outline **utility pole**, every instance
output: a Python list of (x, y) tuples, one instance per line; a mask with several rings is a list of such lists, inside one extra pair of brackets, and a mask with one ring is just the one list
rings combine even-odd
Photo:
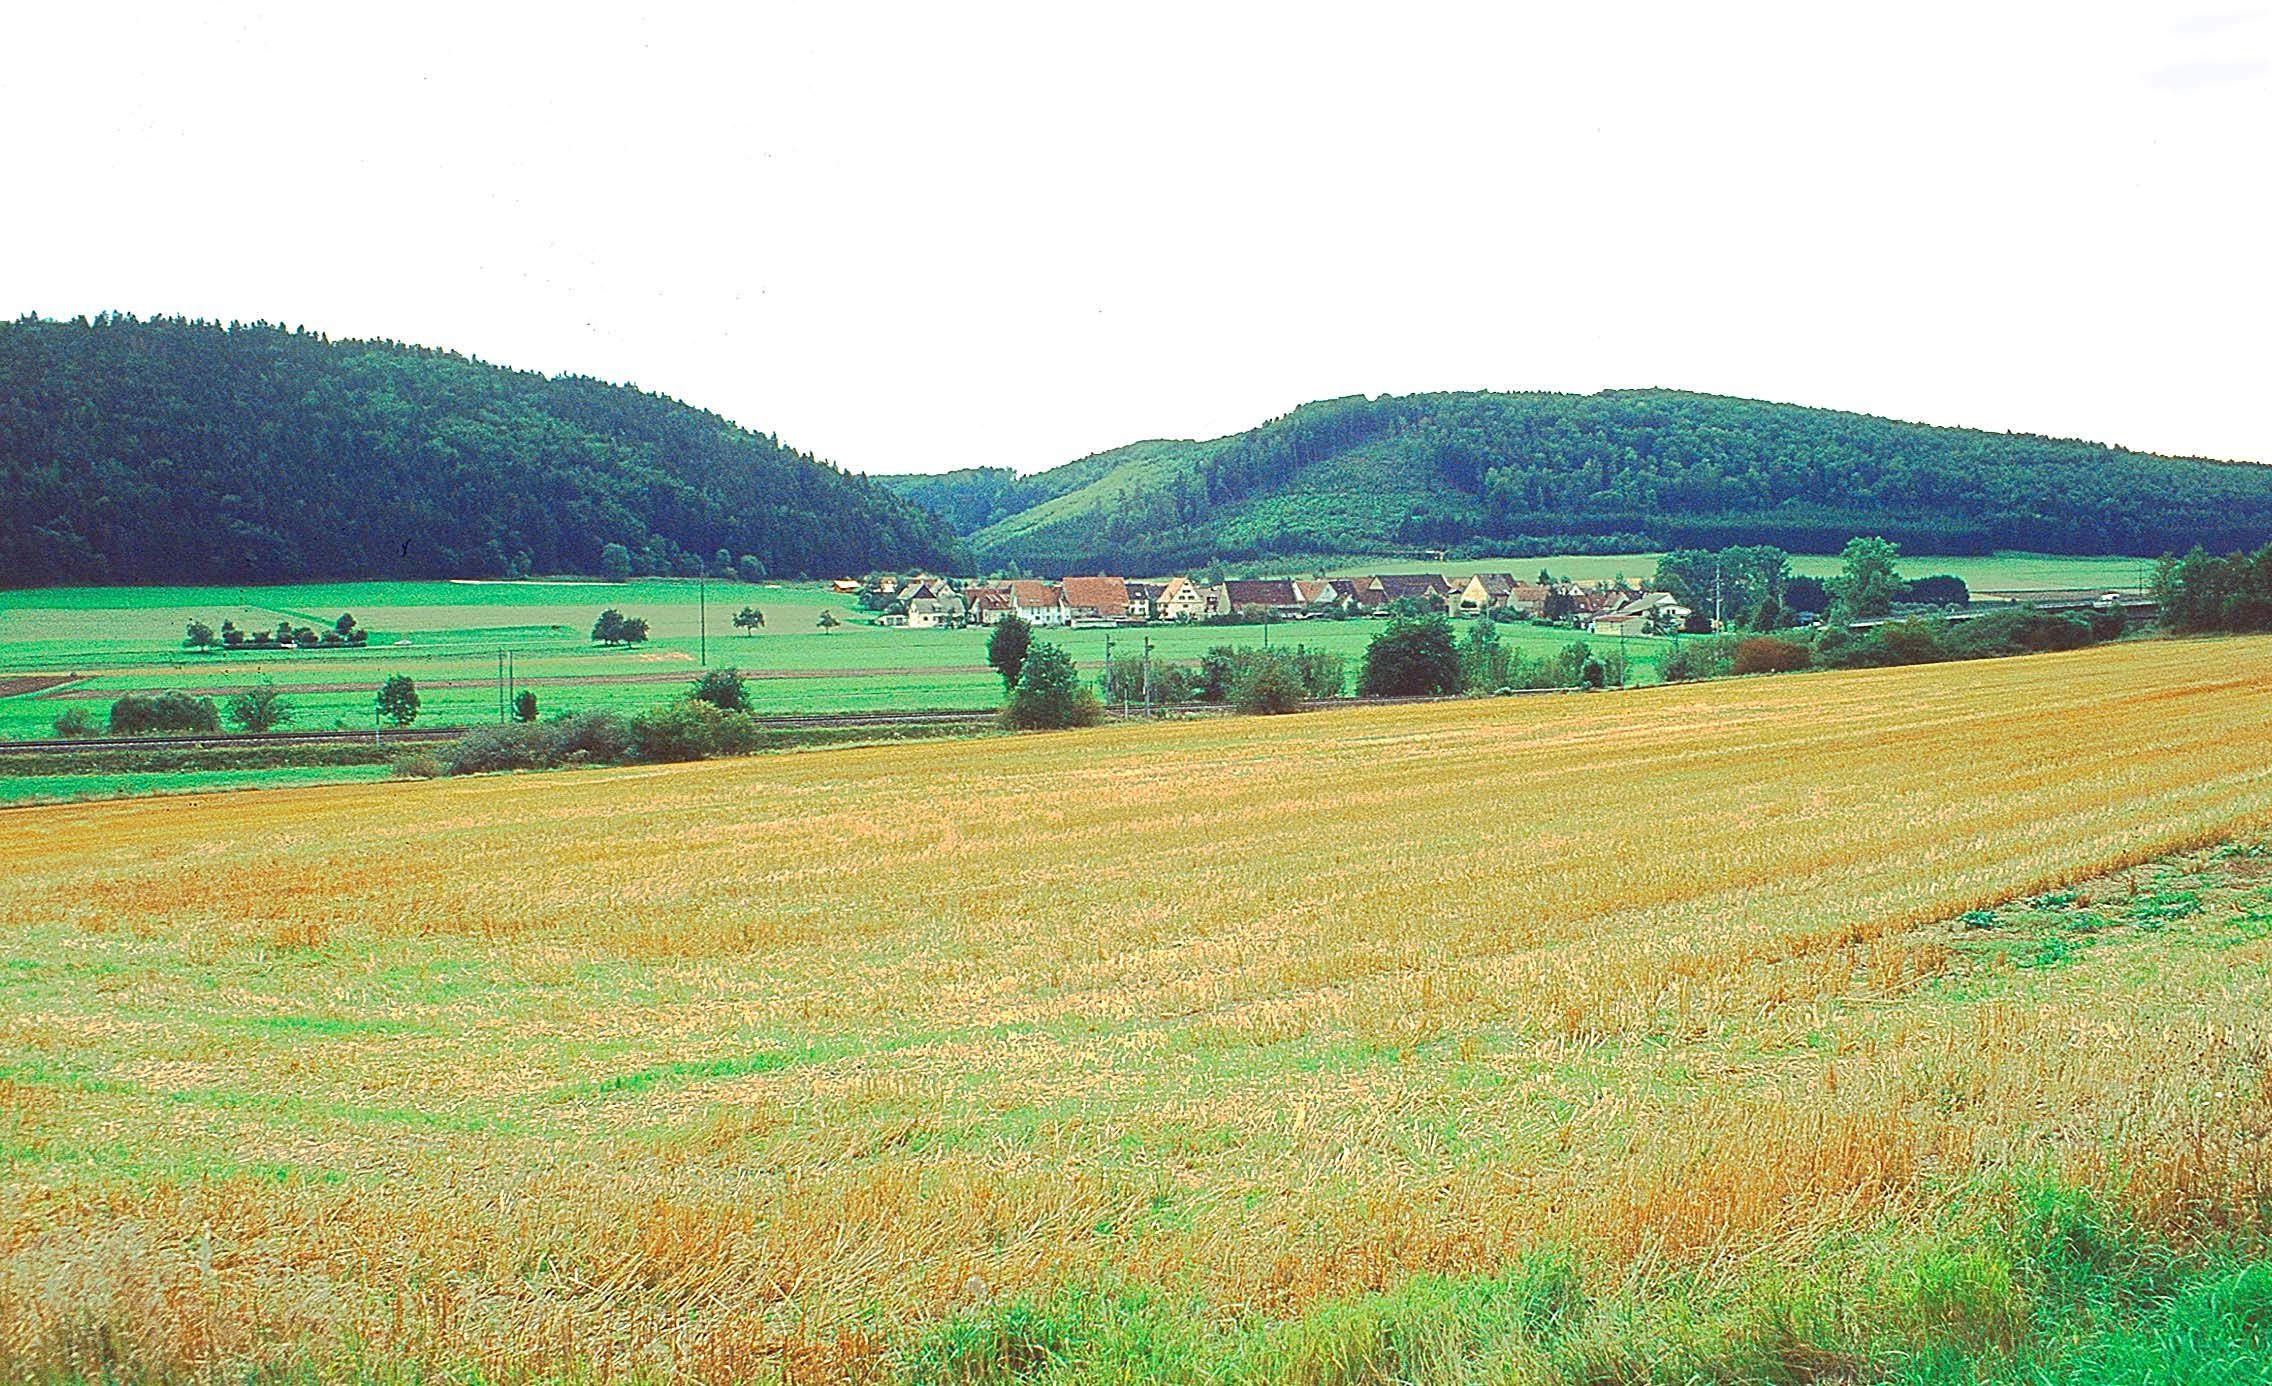
[(1143, 665), (1143, 691), (1144, 709), (1148, 719), (1151, 715), (1151, 655), (1153, 646), (1148, 633), (1144, 636), (1142, 645)]
[(505, 669), (506, 663), (506, 654), (501, 648), (497, 653), (497, 686), (499, 702), (498, 707), (498, 720), (501, 725), (506, 719)]
[[(1112, 633), (1107, 629), (1104, 635), (1104, 679), (1105, 701), (1108, 707), (1112, 699), (1114, 687), (1114, 673), (1112, 665)], [(1126, 715), (1126, 699), (1123, 695), (1123, 715)]]
[(699, 570), (698, 583), (698, 639), (701, 667), (707, 668), (706, 637), (706, 587), (707, 565), (703, 564)]
[(1716, 559), (1715, 567), (1714, 604), (1714, 625), (1716, 630), (1724, 627), (1723, 571), (1721, 563)]

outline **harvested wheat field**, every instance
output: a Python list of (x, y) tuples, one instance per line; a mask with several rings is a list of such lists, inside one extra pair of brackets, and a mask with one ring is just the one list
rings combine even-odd
[(2272, 1321), (2272, 869), (2272, 641), (2152, 642), (1984, 663), (773, 756), (727, 762), (22, 810), (0, 815), (0, 1374), (8, 1379), (1277, 1381), (2264, 1380)]

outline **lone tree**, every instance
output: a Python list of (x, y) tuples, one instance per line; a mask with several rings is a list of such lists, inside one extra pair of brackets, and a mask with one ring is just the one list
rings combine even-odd
[(1005, 706), (1004, 720), (1011, 727), (1022, 729), (1051, 729), (1095, 725), (1101, 714), (1101, 705), (1094, 692), (1081, 682), (1071, 657), (1062, 647), (1046, 642), (1031, 647), (1025, 654), (1019, 679)]
[(1283, 714), (1298, 710), (1305, 698), (1305, 689), (1291, 656), (1275, 651), (1258, 652), (1238, 679), (1234, 692), (1234, 704), (1240, 712), (1252, 714)]
[(1834, 613), (1841, 619), (1850, 621), (1889, 614), (1904, 585), (1897, 570), (1898, 546), (1882, 537), (1857, 537), (1849, 541), (1842, 552), (1843, 570), (1826, 584), (1834, 604)]
[(737, 668), (730, 666), (725, 668), (704, 673), (697, 678), (689, 696), (728, 712), (748, 712), (750, 707), (745, 680)]
[(833, 615), (832, 611), (823, 609), (820, 613), (816, 622), (817, 627), (825, 631), (833, 629), (839, 625), (840, 621)]
[(1021, 617), (1010, 615), (1001, 619), (995, 626), (988, 642), (987, 656), (989, 664), (1002, 676), (1006, 691), (1015, 689), (1019, 684), (1023, 666), (1033, 646), (1031, 625)]
[(397, 674), (388, 678), (377, 693), (376, 705), (379, 712), (397, 726), (406, 726), (415, 720), (420, 706), (420, 699), (413, 680), (409, 675)]
[(233, 696), (226, 705), (226, 713), (230, 721), (247, 733), (264, 733), (290, 720), (293, 714), (292, 706), (281, 694), (272, 681), (265, 680)]
[(602, 547), (599, 561), (601, 576), (608, 581), (619, 582), (627, 581), (631, 574), (631, 561), (628, 547), (621, 543), (608, 543)]
[(1366, 696), (1417, 696), (1459, 693), (1463, 679), (1462, 663), (1451, 626), (1443, 615), (1393, 619), (1367, 646), (1359, 692)]
[(753, 606), (745, 606), (732, 619), (732, 625), (747, 634), (764, 626), (765, 622), (762, 612)]
[(618, 610), (610, 608), (601, 613), (592, 629), (591, 638), (594, 642), (613, 646), (640, 643), (648, 639), (648, 625), (644, 618), (626, 617)]
[(522, 723), (533, 723), (537, 720), (538, 712), (537, 698), (533, 691), (524, 689), (518, 692), (513, 699), (512, 709), (515, 720)]
[(192, 619), (186, 625), (184, 645), (192, 649), (204, 649), (212, 647), (216, 642), (216, 634), (212, 627), (201, 620)]

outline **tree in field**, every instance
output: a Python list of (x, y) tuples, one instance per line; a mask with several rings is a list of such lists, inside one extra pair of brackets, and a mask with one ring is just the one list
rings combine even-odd
[(732, 618), (732, 625), (748, 634), (764, 626), (765, 620), (761, 610), (752, 606), (746, 606)]
[(1367, 646), (1359, 692), (1366, 696), (1415, 696), (1458, 693), (1464, 676), (1450, 621), (1440, 614), (1422, 617), (1393, 619)]
[(333, 628), (342, 640), (352, 640), (357, 632), (357, 623), (351, 614), (343, 613), (334, 624)]
[(644, 618), (626, 617), (618, 610), (610, 608), (601, 613), (595, 622), (591, 635), (592, 641), (612, 646), (641, 643), (648, 638), (648, 626)]
[(1296, 711), (1302, 704), (1306, 691), (1291, 656), (1277, 651), (1256, 651), (1239, 677), (1233, 695), (1234, 706), (1244, 714), (1281, 714)]
[(816, 622), (816, 626), (824, 631), (833, 629), (841, 624), (831, 611), (824, 609), (819, 615)]
[(244, 642), (244, 633), (230, 620), (224, 619), (219, 632), (221, 641), (226, 648), (233, 649), (240, 647)]
[(209, 649), (216, 643), (217, 637), (212, 627), (201, 620), (193, 619), (187, 623), (184, 642), (187, 647), (193, 649)]
[(706, 672), (697, 678), (689, 696), (728, 712), (746, 712), (751, 709), (745, 681), (738, 668), (730, 667)]
[(538, 704), (536, 696), (533, 691), (523, 689), (513, 698), (512, 709), (515, 720), (525, 724), (534, 723), (538, 716)]
[(631, 560), (628, 547), (621, 543), (608, 543), (602, 547), (599, 563), (601, 576), (608, 581), (619, 582), (627, 581), (631, 575)]
[(271, 680), (264, 680), (228, 699), (226, 713), (230, 721), (247, 733), (265, 733), (292, 719), (293, 709)]
[(1475, 620), (1459, 646), (1463, 685), (1467, 691), (1489, 693), (1509, 684), (1510, 654), (1500, 640), (1494, 622), (1486, 618)]
[(1010, 693), (1004, 713), (1006, 724), (1018, 729), (1053, 729), (1093, 725), (1101, 716), (1101, 705), (1094, 692), (1081, 682), (1070, 655), (1057, 645), (1044, 642), (1032, 645), (1024, 654), (1017, 683)]
[(1015, 690), (1020, 680), (1023, 666), (1033, 645), (1031, 624), (1021, 618), (1011, 614), (1003, 618), (995, 625), (988, 641), (987, 656), (989, 663), (1003, 679), (1006, 691)]
[(1843, 571), (1826, 582), (1836, 617), (1848, 621), (1886, 615), (1903, 592), (1903, 583), (1896, 566), (1899, 551), (1897, 545), (1880, 537), (1857, 537), (1849, 541), (1842, 552)]
[(409, 675), (396, 674), (388, 678), (378, 692), (376, 703), (378, 712), (397, 726), (406, 726), (416, 719), (421, 702), (413, 680)]

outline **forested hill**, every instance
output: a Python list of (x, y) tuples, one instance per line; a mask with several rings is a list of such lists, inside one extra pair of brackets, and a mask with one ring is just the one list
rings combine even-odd
[(1796, 551), (1832, 552), (1854, 534), (1883, 534), (1918, 552), (1957, 554), (2012, 547), (2058, 553), (2151, 555), (2203, 545), (2218, 551), (2257, 547), (2272, 536), (2272, 467), (2158, 456), (2087, 442), (1922, 425), (1844, 412), (1672, 391), (1638, 390), (1589, 395), (1472, 393), (1338, 399), (1309, 405), (1245, 433), (1217, 440), (1143, 442), (1021, 479), (999, 468), (889, 480), (892, 487), (962, 526), (982, 562), (1054, 572), (1150, 571), (1276, 554), (1373, 553), (1413, 546), (1482, 552), (1612, 550), (1770, 542)]
[(0, 325), (0, 586), (56, 583), (251, 582), (319, 577), (424, 577), (598, 571), (603, 545), (625, 544), (638, 572), (687, 572), (718, 554), (756, 557), (771, 574), (833, 574), (882, 568), (959, 567), (962, 550), (949, 526), (877, 485), (694, 407), (631, 387), (510, 370), (443, 351), (257, 326), (107, 316), (90, 322), (25, 319)]

